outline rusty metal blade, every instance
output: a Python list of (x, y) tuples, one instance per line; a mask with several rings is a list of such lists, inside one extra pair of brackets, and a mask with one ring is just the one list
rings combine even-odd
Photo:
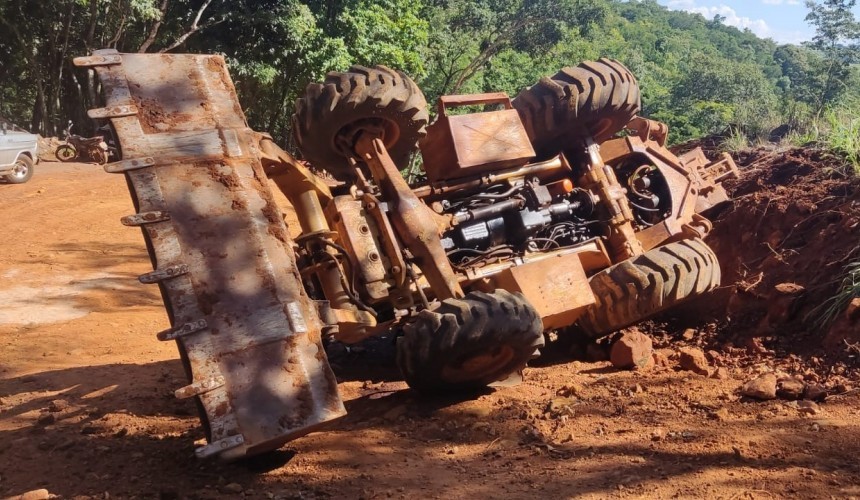
[(137, 212), (125, 221), (141, 226), (155, 270), (142, 279), (159, 285), (173, 327), (159, 336), (166, 340), (176, 339), (190, 383), (176, 391), (179, 397), (197, 397), (209, 444), (197, 450), (198, 456), (240, 457), (272, 449), (346, 413), (320, 339), (321, 322), (313, 303), (305, 293), (296, 266), (291, 241), (280, 212), (274, 202), (252, 138), (222, 57), (205, 55), (121, 54), (114, 51), (95, 51), (94, 58), (78, 61), (86, 66), (95, 61), (111, 61), (94, 66), (104, 89), (105, 106), (92, 115), (111, 119), (124, 159), (106, 167), (106, 171), (125, 174)]

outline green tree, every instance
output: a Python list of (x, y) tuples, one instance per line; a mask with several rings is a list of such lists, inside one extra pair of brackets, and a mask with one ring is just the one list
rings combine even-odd
[(836, 101), (847, 89), (847, 82), (851, 73), (851, 65), (860, 61), (860, 24), (855, 19), (852, 10), (857, 0), (825, 0), (820, 4), (812, 0), (806, 0), (806, 6), (809, 10), (806, 20), (817, 30), (809, 46), (821, 52), (826, 61), (826, 66), (823, 70), (826, 76), (823, 83), (818, 90), (817, 103), (815, 115), (819, 117), (825, 106)]

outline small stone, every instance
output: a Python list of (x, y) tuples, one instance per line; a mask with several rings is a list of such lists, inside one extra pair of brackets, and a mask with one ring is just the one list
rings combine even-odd
[(808, 400), (819, 401), (823, 400), (828, 394), (828, 390), (823, 385), (816, 383), (808, 383), (805, 387), (803, 393), (803, 399)]
[(670, 367), (671, 363), (669, 357), (661, 350), (655, 350), (652, 354), (652, 360), (655, 366), (660, 367)]
[(238, 483), (233, 482), (235, 483), (230, 483), (223, 486), (223, 490), (226, 492), (231, 493), (240, 493), (244, 490), (243, 486)]
[(69, 402), (65, 400), (61, 399), (57, 399), (50, 402), (47, 408), (49, 412), (59, 412), (65, 410), (69, 407)]
[(635, 330), (623, 334), (618, 340), (613, 343), (610, 352), (610, 360), (615, 367), (625, 369), (642, 369), (647, 367), (652, 361), (652, 340), (647, 335)]
[(711, 375), (711, 378), (722, 380), (727, 380), (729, 377), (729, 373), (727, 368), (723, 367), (717, 367)]
[(51, 496), (47, 489), (38, 489), (26, 492), (17, 497), (20, 500), (48, 500)]
[(686, 341), (691, 341), (695, 338), (696, 334), (697, 333), (695, 329), (691, 328), (686, 328), (682, 334), (682, 339)]
[(556, 391), (556, 395), (562, 397), (582, 397), (583, 390), (581, 386), (577, 384), (567, 384)]
[(812, 401), (805, 400), (798, 402), (798, 411), (803, 414), (810, 415), (816, 415), (822, 413), (819, 405)]
[(565, 414), (572, 416), (574, 412), (571, 406), (577, 403), (577, 399), (568, 397), (559, 397), (551, 400), (548, 404), (546, 410), (551, 416), (556, 417)]
[(716, 410), (709, 413), (708, 416), (711, 419), (719, 421), (724, 421), (728, 420), (729, 416), (729, 411), (725, 408), (721, 408)]
[(777, 378), (775, 374), (771, 373), (767, 373), (747, 382), (741, 389), (741, 395), (761, 400), (769, 400), (776, 399), (776, 394)]
[(788, 282), (784, 283), (777, 284), (774, 288), (778, 293), (786, 295), (795, 296), (805, 291), (805, 287), (801, 285), (793, 283)]
[(777, 396), (784, 399), (792, 400), (801, 399), (803, 396), (805, 385), (803, 381), (793, 377), (782, 377), (777, 380)]
[(679, 362), (681, 369), (691, 371), (700, 375), (709, 376), (709, 365), (704, 353), (699, 349), (686, 347), (679, 349)]
[(50, 425), (55, 423), (56, 418), (53, 414), (49, 413), (45, 413), (40, 415), (37, 420), (38, 425)]
[(850, 322), (854, 322), (860, 319), (860, 297), (856, 297), (851, 300), (848, 305), (845, 311), (845, 318), (849, 320)]
[(90, 435), (98, 433), (98, 428), (94, 426), (90, 425), (85, 425), (87, 426), (82, 427), (80, 433), (86, 435)]

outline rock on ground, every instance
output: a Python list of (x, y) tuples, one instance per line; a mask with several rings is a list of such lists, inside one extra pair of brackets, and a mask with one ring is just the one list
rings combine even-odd
[(633, 330), (625, 333), (616, 341), (613, 344), (610, 351), (610, 360), (613, 365), (618, 368), (629, 369), (641, 369), (647, 367), (652, 361), (652, 340), (646, 335), (638, 331)]
[(775, 374), (771, 373), (766, 373), (745, 383), (741, 390), (742, 395), (756, 399), (763, 400), (772, 400), (777, 398), (777, 378)]
[(794, 400), (801, 399), (803, 396), (805, 385), (803, 381), (793, 377), (780, 377), (777, 382), (777, 396), (784, 399)]
[(688, 347), (679, 349), (679, 361), (680, 367), (684, 370), (691, 371), (700, 375), (709, 376), (709, 364), (705, 356), (704, 352), (699, 349)]

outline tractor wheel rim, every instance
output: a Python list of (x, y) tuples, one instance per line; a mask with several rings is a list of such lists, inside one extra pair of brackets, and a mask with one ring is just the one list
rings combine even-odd
[(400, 126), (395, 122), (383, 117), (373, 117), (360, 119), (343, 126), (333, 137), (333, 148), (345, 157), (350, 157), (354, 155), (354, 147), (358, 139), (362, 133), (366, 132), (374, 135), (382, 140), (386, 148), (390, 150), (395, 146), (401, 134)]

